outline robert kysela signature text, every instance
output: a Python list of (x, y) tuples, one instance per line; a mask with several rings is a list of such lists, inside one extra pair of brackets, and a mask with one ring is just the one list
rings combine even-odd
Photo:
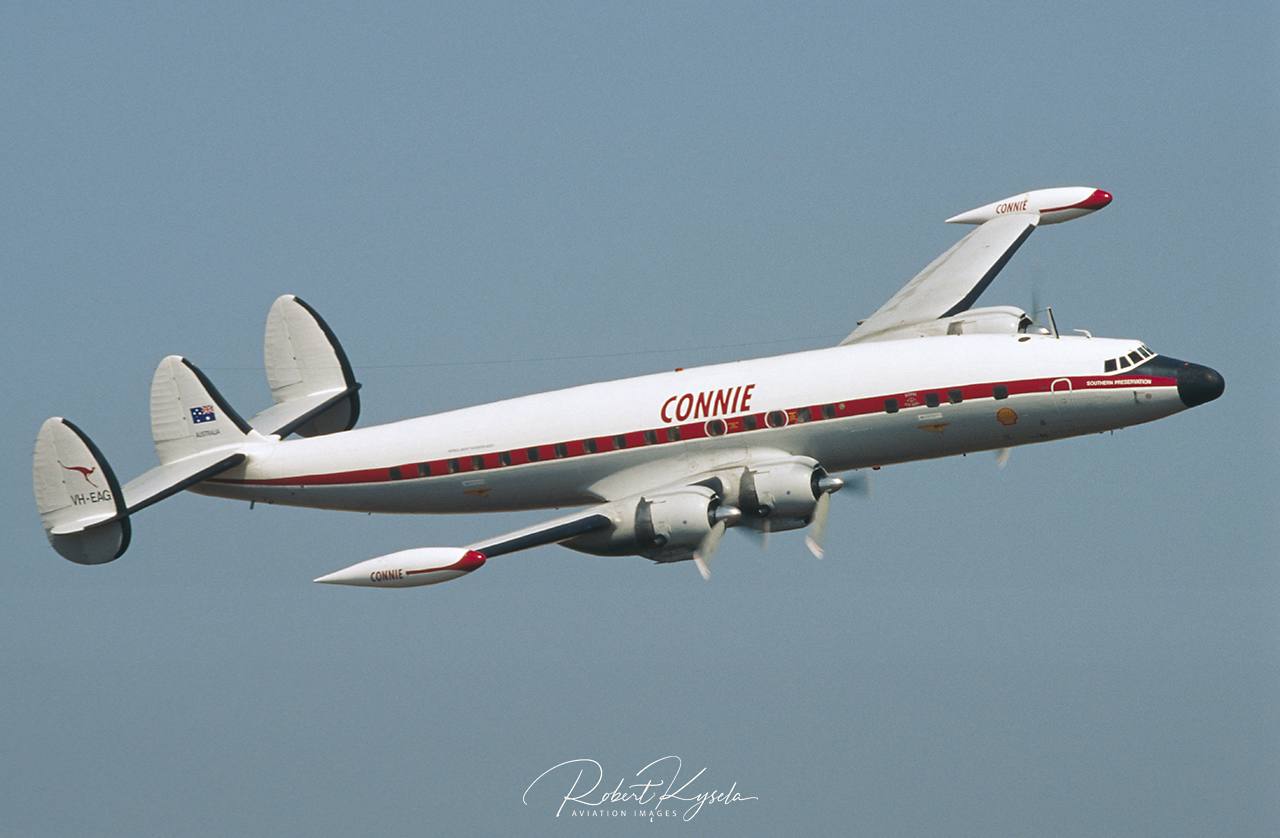
[[(592, 759), (577, 759), (565, 761), (546, 770), (533, 781), (521, 798), (527, 806), (530, 794), (539, 783), (553, 774), (572, 780), (567, 793), (561, 799), (555, 815), (559, 818), (569, 804), (591, 807), (619, 806), (618, 814), (624, 816), (650, 817), (666, 813), (663, 807), (689, 804), (683, 814), (683, 820), (690, 821), (708, 804), (726, 804), (759, 799), (737, 793), (735, 780), (728, 791), (715, 790), (698, 792), (689, 787), (707, 771), (705, 767), (679, 786), (682, 760), (673, 754), (653, 761), (636, 772), (635, 782), (627, 783), (627, 777), (620, 778), (612, 790), (599, 791), (605, 778), (601, 764)], [(627, 811), (628, 804), (645, 809)]]

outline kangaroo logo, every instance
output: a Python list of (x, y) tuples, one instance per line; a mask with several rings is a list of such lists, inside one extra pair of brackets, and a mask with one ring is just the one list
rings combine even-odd
[(95, 488), (99, 488), (90, 478), (90, 474), (96, 471), (97, 467), (90, 468), (75, 466), (67, 466), (58, 461), (58, 464), (65, 469), (81, 473), (84, 478), (89, 484)]

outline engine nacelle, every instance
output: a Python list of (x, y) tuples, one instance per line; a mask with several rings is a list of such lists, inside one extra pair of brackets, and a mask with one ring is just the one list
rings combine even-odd
[(969, 334), (1017, 334), (1026, 331), (1033, 321), (1024, 311), (1014, 306), (995, 306), (967, 310), (947, 318), (910, 324), (884, 332), (877, 340), (889, 336), (895, 338), (926, 337)]
[(562, 542), (563, 546), (590, 554), (611, 556), (638, 555), (660, 562), (680, 561), (692, 558), (694, 552), (707, 536), (718, 519), (717, 512), (721, 505), (721, 497), (706, 486), (690, 486), (676, 491), (644, 495), (638, 500), (621, 501), (611, 505), (607, 512), (616, 522), (615, 526), (606, 531), (584, 535)]
[(825, 492), (837, 490), (844, 483), (834, 478), (829, 478), (817, 461), (806, 457), (796, 457), (758, 465), (743, 471), (738, 481), (736, 496), (730, 493), (729, 498), (743, 513), (742, 523), (755, 529), (777, 531), (801, 528), (808, 525), (813, 519), (818, 497)]

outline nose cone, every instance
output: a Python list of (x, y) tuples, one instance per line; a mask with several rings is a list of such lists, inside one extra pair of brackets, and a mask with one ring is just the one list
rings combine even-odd
[(1224, 392), (1225, 384), (1223, 377), (1216, 371), (1208, 367), (1192, 363), (1185, 363), (1177, 369), (1176, 379), (1179, 398), (1189, 408), (1217, 399)]

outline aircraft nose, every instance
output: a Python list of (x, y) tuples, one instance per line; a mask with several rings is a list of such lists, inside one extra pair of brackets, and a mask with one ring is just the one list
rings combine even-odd
[(1225, 384), (1223, 377), (1216, 371), (1206, 366), (1185, 362), (1177, 371), (1176, 379), (1179, 398), (1189, 408), (1217, 399), (1224, 392)]

